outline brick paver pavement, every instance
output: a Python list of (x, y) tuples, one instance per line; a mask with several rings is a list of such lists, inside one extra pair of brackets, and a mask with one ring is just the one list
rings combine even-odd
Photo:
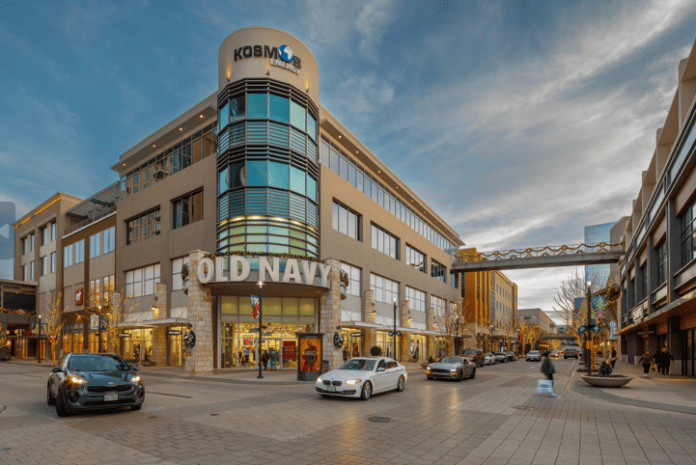
[[(479, 369), (475, 379), (461, 382), (426, 381), (422, 369), (409, 365), (410, 378), (405, 392), (380, 394), (367, 402), (345, 399), (322, 399), (313, 392), (313, 385), (255, 385), (169, 377), (162, 370), (157, 377), (143, 372), (148, 394), (143, 410), (82, 414), (60, 419), (44, 401), (48, 368), (9, 363), (0, 364), (0, 403), (8, 407), (0, 416), (0, 464), (28, 464), (328, 464), (371, 465), (398, 464), (470, 464), (495, 465), (696, 464), (696, 416), (679, 410), (672, 402), (682, 398), (684, 406), (690, 407), (694, 384), (691, 380), (634, 380), (635, 386), (615, 393), (583, 387), (573, 374), (577, 362), (558, 360), (555, 387), (557, 398), (534, 394), (540, 364), (521, 361)], [(639, 406), (656, 398), (669, 409)], [(389, 418), (387, 423), (368, 421), (375, 416)]]

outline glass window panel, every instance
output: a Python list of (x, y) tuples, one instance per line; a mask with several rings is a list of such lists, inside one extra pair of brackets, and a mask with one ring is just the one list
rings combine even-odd
[(181, 169), (184, 169), (190, 166), (192, 162), (192, 154), (191, 143), (184, 145), (181, 151)]
[(269, 316), (280, 316), (282, 307), (281, 304), (281, 297), (264, 297), (262, 301), (262, 311), (264, 317)]
[(364, 187), (363, 174), (362, 172), (359, 168), (356, 173), (356, 187), (362, 192), (364, 192)]
[(205, 158), (210, 155), (214, 152), (214, 143), (213, 136), (214, 136), (212, 132), (207, 132), (202, 138), (202, 158)]
[(196, 163), (202, 159), (202, 140), (203, 139), (199, 138), (195, 140), (194, 140), (192, 144), (192, 163)]
[(291, 101), (291, 124), (302, 131), (306, 131), (306, 109), (293, 101)]
[(247, 101), (248, 119), (256, 118), (263, 119), (267, 118), (267, 101), (268, 97), (266, 93), (261, 94), (257, 93), (251, 93), (247, 95)]
[(299, 304), (300, 316), (313, 316), (315, 313), (315, 300), (310, 298), (299, 298)]
[(355, 166), (351, 163), (348, 168), (348, 181), (354, 186), (356, 186), (356, 170)]
[(226, 104), (219, 112), (219, 120), (218, 129), (221, 130), (228, 124), (229, 118), (229, 104)]
[(306, 173), (300, 169), (293, 166), (291, 167), (290, 189), (300, 194), (305, 195), (306, 193)]
[(333, 229), (338, 230), (339, 230), (339, 210), (340, 208), (338, 204), (334, 202), (333, 205)]
[(245, 185), (246, 182), (244, 170), (244, 162), (234, 163), (229, 166), (229, 178), (230, 188), (234, 188), (239, 187)]
[(307, 133), (315, 140), (317, 139), (316, 134), (317, 127), (315, 118), (310, 114), (308, 114), (307, 123)]
[(340, 207), (339, 210), (339, 231), (344, 234), (348, 234), (348, 224), (347, 219), (348, 211), (344, 208)]
[(192, 210), (191, 217), (191, 222), (195, 222), (202, 219), (203, 197), (203, 192), (198, 192), (192, 196), (192, 202), (191, 206)]
[(282, 311), (283, 315), (290, 316), (297, 316), (299, 313), (299, 302), (297, 298), (283, 298), (282, 303)]
[(237, 314), (239, 310), (238, 305), (238, 297), (221, 297), (221, 314)]
[(220, 194), (226, 191), (229, 187), (229, 166), (219, 173), (219, 192)]
[(321, 145), (321, 151), (320, 153), (321, 163), (326, 166), (330, 166), (329, 159), (330, 161), (330, 151), (329, 146), (326, 142), (322, 140)]
[(331, 147), (330, 154), (330, 166), (331, 170), (335, 172), (337, 174), (339, 173), (340, 157), (340, 153), (333, 148), (335, 147)]
[(265, 186), (267, 183), (267, 161), (247, 161), (247, 186)]
[(316, 202), (317, 202), (317, 181), (311, 175), (307, 175), (307, 196), (312, 200)]
[(182, 209), (182, 226), (186, 226), (186, 225), (190, 224), (190, 198), (188, 197), (184, 197), (186, 198), (181, 199)]
[(229, 117), (231, 122), (239, 120), (244, 118), (246, 113), (245, 96), (243, 95), (231, 99), (229, 103)]
[(348, 180), (348, 162), (346, 158), (342, 156), (341, 155), (340, 164), (340, 175), (343, 179)]
[(270, 97), (270, 119), (287, 123), (289, 122), (289, 99), (271, 94)]
[(289, 165), (270, 161), (269, 164), (269, 186), (277, 187), (285, 189), (289, 189)]
[(133, 175), (133, 185), (132, 190), (133, 188), (133, 193), (138, 193), (140, 189), (140, 172), (138, 172)]
[(348, 224), (347, 228), (348, 234), (351, 238), (357, 239), (356, 232), (356, 215), (352, 212), (348, 212)]

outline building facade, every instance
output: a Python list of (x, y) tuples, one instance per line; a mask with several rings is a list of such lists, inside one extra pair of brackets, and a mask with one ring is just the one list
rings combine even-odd
[(633, 202), (630, 214), (622, 223), (622, 231), (611, 231), (626, 242), (627, 253), (619, 268), (621, 279), (620, 322), (621, 356), (633, 364), (644, 351), (655, 352), (666, 346), (676, 359), (671, 372), (692, 376), (696, 375), (694, 344), (694, 332), (696, 325), (696, 250), (694, 246), (696, 199), (696, 158), (694, 154), (694, 142), (696, 138), (696, 46), (691, 49), (689, 56), (678, 64), (677, 87), (663, 127), (657, 130), (654, 152), (646, 171), (642, 175), (641, 189)]
[[(97, 195), (97, 204), (115, 205), (113, 210), (62, 236), (62, 246), (73, 265), (63, 267), (63, 291), (72, 298), (81, 290), (89, 297), (82, 304), (66, 305), (64, 350), (94, 350), (100, 337), (84, 328), (89, 306), (122, 303), (129, 311), (122, 321), (118, 349), (124, 357), (186, 367), (187, 373), (206, 373), (215, 368), (253, 368), (262, 351), (277, 349), (281, 368), (294, 368), (308, 360), (298, 342), (298, 334), (323, 334), (323, 358), (332, 368), (349, 356), (368, 355), (373, 345), (400, 360), (422, 360), (451, 351), (461, 307), (458, 275), (450, 271), (462, 242), (458, 234), (319, 103), (319, 70), (312, 53), (297, 38), (271, 27), (248, 27), (228, 35), (219, 51), (218, 90), (125, 152), (111, 168), (120, 176), (115, 197), (111, 186)], [(196, 332), (196, 347), (187, 352), (182, 349), (182, 333), (188, 324)], [(252, 296), (259, 296), (264, 327), (260, 344)], [(104, 250), (104, 244), (110, 240), (113, 231), (114, 252)]]
[[(602, 242), (611, 243), (611, 228), (617, 223), (614, 222), (595, 225), (585, 226), (584, 231), (584, 243), (588, 245), (595, 245)], [(585, 265), (585, 273), (586, 279), (595, 283), (600, 289), (606, 286), (610, 275), (610, 264), (601, 264), (599, 265)]]

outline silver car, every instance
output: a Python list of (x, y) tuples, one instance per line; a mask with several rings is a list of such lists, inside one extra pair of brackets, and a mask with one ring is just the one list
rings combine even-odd
[(497, 360), (494, 354), (490, 353), (487, 353), (485, 354), (484, 365), (495, 365), (497, 362)]
[(528, 352), (526, 357), (526, 361), (540, 361), (541, 359), (541, 355), (539, 351), (537, 350), (532, 350)]
[(430, 364), (426, 367), (426, 373), (427, 379), (431, 380), (436, 378), (441, 379), (451, 379), (459, 381), (466, 378), (473, 379), (476, 373), (476, 365), (467, 358), (466, 357), (452, 356), (445, 357), (436, 363)]

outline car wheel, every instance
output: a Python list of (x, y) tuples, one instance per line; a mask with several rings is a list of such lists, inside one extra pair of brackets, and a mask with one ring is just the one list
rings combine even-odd
[(142, 406), (142, 403), (137, 405), (131, 406), (131, 410), (132, 410), (136, 411), (141, 410)]
[(458, 381), (456, 382), (461, 382), (463, 379), (463, 372), (461, 371), (459, 371), (458, 376), (456, 380)]
[(48, 384), (47, 387), (47, 404), (50, 406), (54, 406), (55, 404), (55, 399), (53, 399), (50, 388), (50, 384)]
[(432, 380), (433, 378), (434, 377), (427, 376), (428, 381), (429, 380)]
[(474, 369), (471, 374), (469, 378), (470, 379), (474, 379), (476, 374), (476, 369)]
[(405, 388), (405, 380), (404, 376), (400, 376), (400, 377), (397, 384), (396, 391), (398, 392), (402, 392)]
[(55, 403), (56, 407), (56, 412), (59, 417), (65, 417), (69, 415), (69, 412), (66, 407), (64, 397), (60, 391), (56, 397)]
[(366, 401), (371, 397), (372, 391), (372, 386), (371, 384), (368, 380), (363, 386), (363, 388), (361, 394), (361, 399)]

